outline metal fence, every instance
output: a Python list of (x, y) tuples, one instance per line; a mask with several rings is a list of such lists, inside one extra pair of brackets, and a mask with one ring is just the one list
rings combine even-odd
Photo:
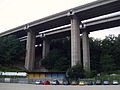
[(43, 78), (35, 77), (33, 78), (0, 78), (0, 82), (3, 83), (35, 83), (36, 80), (43, 80), (41, 81), (50, 80), (48, 81), (55, 79), (59, 80), (63, 80), (63, 78)]

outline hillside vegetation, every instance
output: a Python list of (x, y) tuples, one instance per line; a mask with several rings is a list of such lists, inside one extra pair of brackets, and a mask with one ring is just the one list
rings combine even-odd
[[(116, 71), (120, 70), (120, 36), (119, 34), (116, 38), (114, 35), (108, 35), (110, 36), (106, 36), (106, 38), (102, 40), (91, 38), (89, 38), (90, 44), (90, 56), (91, 70), (95, 71), (97, 73), (104, 72), (109, 73), (118, 72)], [(53, 40), (52, 40), (50, 44), (50, 51), (47, 57), (43, 60), (42, 61), (42, 65), (47, 69), (50, 71), (67, 71), (69, 67), (70, 69), (71, 63), (70, 59), (71, 61), (70, 53), (71, 55), (70, 37), (67, 37), (59, 39)], [(10, 67), (12, 66), (16, 68), (17, 67), (22, 68), (18, 66), (21, 65), (18, 63), (24, 63), (25, 51), (25, 44), (21, 43), (15, 36), (11, 35), (12, 36), (2, 37), (0, 39), (0, 71), (4, 70), (5, 71), (10, 70), (7, 68), (8, 69), (3, 69), (3, 67)], [(82, 38), (81, 40), (81, 49), (82, 47)], [(22, 69), (23, 71), (23, 66)], [(82, 53), (82, 50), (81, 51)]]
[[(117, 36), (119, 37), (115, 37), (114, 35), (108, 35), (110, 36), (106, 36), (106, 38), (102, 40), (91, 38), (89, 38), (90, 44), (90, 55), (91, 70), (95, 71), (97, 73), (104, 72), (108, 73), (112, 73), (116, 71), (120, 70), (120, 62), (119, 64), (120, 60), (120, 35)], [(54, 40), (51, 42), (51, 48), (50, 52), (46, 58), (42, 61), (42, 64), (48, 69), (52, 71), (66, 71), (69, 67), (70, 69), (70, 61), (71, 63), (70, 58), (71, 58), (70, 55), (71, 51), (70, 53), (70, 38), (68, 37), (66, 38), (65, 38)], [(81, 42), (82, 44), (82, 40), (81, 38)], [(81, 47), (82, 49), (82, 45), (81, 43)], [(82, 53), (82, 50), (81, 51)]]

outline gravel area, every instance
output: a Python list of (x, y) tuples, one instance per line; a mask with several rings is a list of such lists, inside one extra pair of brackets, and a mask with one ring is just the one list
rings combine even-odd
[(69, 86), (61, 85), (40, 85), (28, 84), (24, 84), (10, 83), (0, 83), (0, 90), (120, 90), (120, 85), (98, 85), (86, 86), (88, 85), (82, 86), (78, 86), (80, 85), (75, 86), (67, 85)]

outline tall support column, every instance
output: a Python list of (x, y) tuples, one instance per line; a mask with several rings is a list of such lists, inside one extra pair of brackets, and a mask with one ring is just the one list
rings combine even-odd
[(50, 48), (50, 40), (46, 38), (44, 38), (43, 41), (43, 48), (42, 55), (42, 59), (43, 59), (48, 55)]
[(90, 55), (89, 44), (89, 40), (88, 33), (89, 32), (85, 31), (81, 34), (83, 34), (82, 38), (83, 40), (82, 39), (83, 47), (83, 67), (85, 71), (89, 71), (90, 69)]
[(81, 52), (80, 47), (80, 34), (79, 23), (78, 18), (74, 15), (72, 16), (71, 17), (71, 66), (73, 66), (77, 64), (81, 64), (81, 53), (80, 50)]
[(34, 68), (35, 54), (35, 41), (36, 37), (34, 32), (30, 30), (27, 32), (27, 37), (28, 35), (27, 39), (26, 48), (26, 53), (25, 64), (25, 68), (28, 70), (33, 70)]

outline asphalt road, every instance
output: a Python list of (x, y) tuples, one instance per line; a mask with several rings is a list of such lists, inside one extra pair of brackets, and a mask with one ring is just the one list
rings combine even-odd
[(41, 85), (27, 84), (22, 84), (8, 83), (0, 83), (0, 90), (120, 90), (120, 85), (99, 85), (85, 86), (73, 86), (69, 85), (69, 86), (60, 85), (54, 86), (56, 85)]

